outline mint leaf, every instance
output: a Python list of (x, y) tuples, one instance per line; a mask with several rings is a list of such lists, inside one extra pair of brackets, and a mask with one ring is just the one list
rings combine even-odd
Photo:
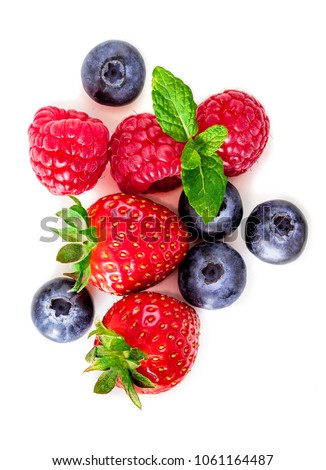
[(196, 119), (196, 104), (194, 101), (192, 91), (184, 82), (162, 67), (156, 66), (153, 71), (152, 88), (152, 97), (154, 110), (157, 120), (163, 131), (175, 140), (179, 142), (185, 142), (192, 137), (198, 132), (198, 125)]
[(184, 148), (181, 159), (181, 177), (185, 193), (188, 198), (190, 204), (203, 219), (206, 224), (215, 218), (218, 213), (224, 198), (227, 180), (224, 174), (223, 160), (215, 153), (223, 143), (227, 135), (227, 130), (225, 126), (214, 125), (187, 142)]
[(185, 146), (183, 151), (181, 160), (182, 166), (182, 170), (186, 171), (187, 170), (192, 170), (201, 166), (201, 157), (197, 150), (195, 146), (195, 142), (191, 139), (190, 139)]
[[(223, 201), (227, 182), (227, 179), (224, 174), (223, 162), (221, 158), (215, 154), (208, 156), (204, 155), (200, 156), (201, 161), (201, 165), (189, 170), (186, 165), (184, 169), (183, 162), (184, 156), (182, 153), (182, 169), (181, 173), (184, 190), (190, 204), (203, 219), (204, 223), (208, 223), (216, 217)], [(194, 142), (190, 141), (185, 147), (189, 145), (193, 152), (197, 152)], [(186, 150), (186, 159), (187, 155), (188, 150)]]
[(205, 131), (197, 135), (194, 140), (196, 149), (200, 155), (206, 156), (210, 156), (218, 150), (225, 140), (228, 134), (227, 128), (222, 125), (213, 125), (205, 130)]

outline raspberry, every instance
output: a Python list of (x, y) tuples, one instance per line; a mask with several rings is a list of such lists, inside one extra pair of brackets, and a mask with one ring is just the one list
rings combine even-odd
[(108, 152), (109, 132), (103, 122), (98, 119), (89, 117), (86, 113), (73, 110), (66, 110), (51, 106), (40, 108), (35, 114), (34, 119), (28, 130), (30, 149), (30, 160), (33, 169), (41, 183), (54, 195), (77, 195), (94, 187), (106, 167), (108, 160)]
[(198, 106), (196, 116), (198, 123), (200, 132), (215, 124), (225, 125), (228, 130), (228, 137), (218, 151), (218, 153), (224, 161), (224, 170), (226, 176), (235, 176), (244, 173), (257, 161), (265, 147), (268, 139), (270, 125), (269, 120), (262, 105), (253, 97), (244, 92), (233, 90), (227, 90), (222, 93), (211, 96)]
[(181, 154), (184, 147), (184, 143), (178, 143), (162, 131), (154, 115), (146, 113), (136, 115), (127, 117), (118, 126), (112, 136), (109, 146), (109, 151), (112, 177), (117, 183), (121, 191), (133, 194), (160, 191), (167, 191), (175, 188), (181, 184), (180, 174), (181, 168)]

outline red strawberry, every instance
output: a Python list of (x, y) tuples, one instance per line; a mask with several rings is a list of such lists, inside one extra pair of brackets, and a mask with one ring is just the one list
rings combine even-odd
[(105, 125), (98, 119), (89, 117), (86, 113), (73, 110), (66, 110), (51, 106), (41, 108), (36, 112), (34, 119), (28, 130), (30, 149), (30, 160), (33, 169), (41, 183), (54, 195), (80, 194), (94, 186), (103, 172), (108, 162), (108, 150), (109, 132)]
[(173, 189), (181, 184), (180, 174), (181, 166), (181, 161), (180, 159), (184, 144), (175, 141), (163, 132), (154, 115), (147, 113), (143, 113), (128, 117), (119, 124), (112, 136), (110, 141), (109, 148), (111, 171), (112, 176), (117, 183), (121, 191), (135, 194), (147, 192), (164, 191)]
[(197, 355), (200, 323), (196, 311), (188, 305), (174, 298), (162, 294), (151, 292), (143, 292), (136, 294), (131, 294), (122, 298), (111, 307), (92, 333), (97, 335), (94, 348), (86, 355), (86, 360), (91, 363), (86, 371), (99, 370), (104, 371), (99, 378), (94, 389), (95, 393), (109, 393), (116, 384), (123, 386), (126, 392), (137, 406), (141, 406), (136, 390), (140, 393), (160, 393), (170, 389), (182, 381), (193, 365)]
[(245, 172), (256, 162), (264, 149), (268, 139), (270, 126), (268, 117), (262, 105), (253, 97), (244, 92), (233, 90), (227, 90), (222, 93), (211, 96), (198, 106), (196, 113), (200, 133), (211, 126), (217, 124), (226, 126), (228, 130), (228, 136), (223, 144), (217, 152), (224, 161), (224, 170), (226, 176), (235, 176)]
[(77, 198), (73, 198), (75, 205), (58, 213), (70, 226), (57, 231), (64, 239), (74, 242), (64, 246), (59, 252), (57, 259), (62, 262), (78, 262), (74, 265), (76, 273), (70, 274), (77, 279), (75, 290), (81, 290), (87, 283), (89, 279), (94, 286), (103, 291), (120, 295), (145, 289), (158, 283), (171, 273), (185, 256), (189, 247), (187, 231), (183, 224), (171, 210), (146, 198), (134, 195), (120, 193), (102, 197), (85, 212)]

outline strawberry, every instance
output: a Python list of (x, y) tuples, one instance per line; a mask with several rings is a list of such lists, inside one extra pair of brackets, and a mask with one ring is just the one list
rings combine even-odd
[(177, 142), (163, 132), (154, 115), (147, 112), (127, 117), (118, 125), (111, 138), (109, 145), (110, 165), (111, 175), (118, 185), (121, 191), (135, 194), (148, 192), (167, 191), (175, 188), (181, 184), (180, 172), (182, 167), (180, 157), (184, 147), (183, 143)]
[(78, 199), (71, 196), (75, 204), (68, 209), (63, 210), (57, 213), (68, 225), (61, 229), (53, 229), (64, 239), (71, 242), (60, 249), (57, 257), (58, 261), (67, 263), (74, 262), (75, 271), (67, 275), (76, 278), (75, 291), (80, 291), (89, 281), (100, 290), (114, 294), (121, 295), (142, 290), (158, 283), (171, 273), (186, 255), (189, 247), (187, 230), (176, 214), (167, 208), (146, 198), (140, 196), (117, 193), (100, 198), (86, 211), (81, 205)]
[(103, 173), (108, 161), (108, 150), (109, 132), (103, 122), (98, 119), (89, 117), (86, 113), (73, 110), (66, 110), (51, 106), (40, 108), (35, 114), (34, 119), (28, 130), (30, 149), (30, 161), (33, 169), (40, 182), (53, 194), (57, 195), (80, 194), (93, 187)]
[(169, 390), (181, 382), (194, 364), (197, 354), (200, 323), (199, 318), (195, 310), (187, 304), (172, 297), (154, 292), (143, 292), (128, 295), (116, 302), (105, 314), (102, 321), (97, 323), (96, 328), (90, 335), (96, 335), (94, 346), (86, 356), (86, 360), (92, 364), (85, 371), (103, 370), (94, 388), (95, 393), (105, 394), (111, 391), (115, 385), (122, 386), (135, 405), (141, 408), (141, 404), (137, 393), (159, 393)]
[(209, 97), (197, 107), (196, 116), (200, 132), (202, 132), (211, 126), (216, 125), (224, 125), (228, 131), (228, 135), (225, 141), (218, 151), (218, 155), (223, 159), (224, 165), (224, 171), (226, 176), (236, 176), (245, 172), (255, 163), (262, 153), (266, 145), (268, 139), (270, 126), (269, 119), (261, 103), (257, 101), (254, 97), (242, 91), (232, 90), (227, 90), (222, 93), (217, 94)]

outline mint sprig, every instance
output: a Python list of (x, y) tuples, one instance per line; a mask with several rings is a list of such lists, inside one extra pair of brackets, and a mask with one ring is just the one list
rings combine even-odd
[(153, 69), (152, 92), (153, 107), (158, 122), (164, 132), (177, 141), (186, 143), (181, 158), (181, 177), (184, 190), (190, 204), (203, 219), (206, 224), (215, 218), (218, 213), (224, 198), (227, 180), (224, 174), (224, 168), (222, 159), (216, 153), (227, 137), (227, 128), (222, 125), (214, 125), (197, 135), (198, 131), (198, 124), (196, 120), (196, 106), (191, 89), (180, 79), (176, 77), (170, 72), (158, 66)]
[(75, 196), (68, 196), (73, 200), (74, 204), (69, 208), (61, 210), (55, 214), (65, 222), (66, 226), (60, 229), (52, 228), (52, 231), (58, 234), (64, 240), (70, 242), (63, 246), (59, 251), (56, 258), (60, 263), (74, 263), (72, 266), (75, 271), (63, 274), (76, 280), (71, 292), (80, 292), (88, 283), (91, 274), (90, 267), (90, 260), (92, 251), (98, 243), (96, 232), (96, 227), (91, 226), (87, 212)]

